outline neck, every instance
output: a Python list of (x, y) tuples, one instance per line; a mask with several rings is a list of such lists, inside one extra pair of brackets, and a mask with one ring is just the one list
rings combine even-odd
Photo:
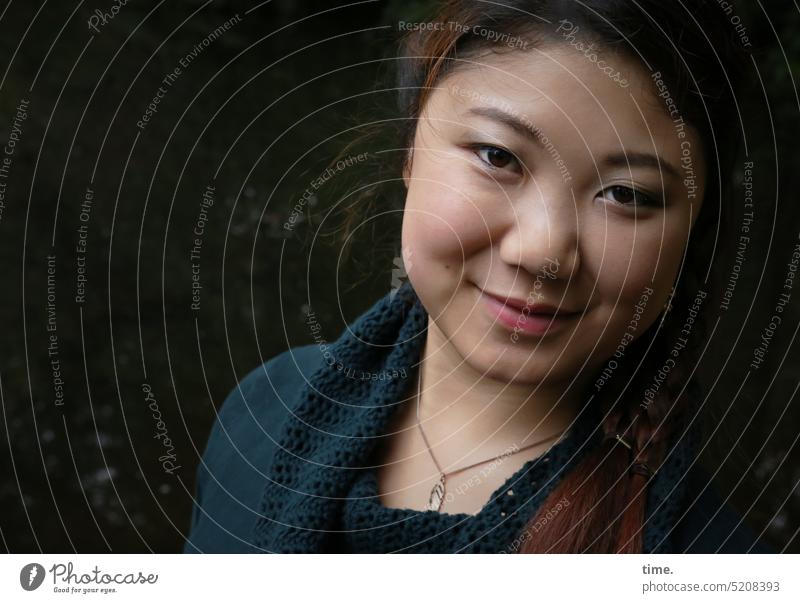
[(421, 360), (420, 370), (422, 389), (419, 401), (419, 416), (432, 445), (454, 446), (466, 451), (472, 449), (502, 449), (511, 445), (522, 446), (563, 432), (568, 429), (583, 407), (583, 385), (576, 383), (569, 391), (566, 383), (516, 383), (494, 378), (471, 367), (433, 322), (429, 320), (426, 340)]

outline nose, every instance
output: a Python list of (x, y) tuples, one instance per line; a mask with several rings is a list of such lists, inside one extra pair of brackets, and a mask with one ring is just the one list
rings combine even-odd
[(511, 205), (507, 227), (502, 237), (499, 254), (501, 259), (509, 265), (518, 266), (534, 276), (544, 274), (550, 277), (568, 280), (576, 276), (580, 266), (579, 233), (579, 215), (571, 189), (560, 187), (549, 192), (539, 188)]

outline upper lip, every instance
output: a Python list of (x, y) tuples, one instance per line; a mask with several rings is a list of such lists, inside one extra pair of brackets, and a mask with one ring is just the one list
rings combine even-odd
[(532, 314), (547, 314), (551, 315), (557, 312), (561, 315), (578, 313), (575, 311), (568, 310), (547, 304), (529, 304), (524, 300), (500, 294), (493, 294), (483, 290), (483, 293), (503, 303), (508, 306), (522, 311), (523, 309), (528, 308), (528, 312)]

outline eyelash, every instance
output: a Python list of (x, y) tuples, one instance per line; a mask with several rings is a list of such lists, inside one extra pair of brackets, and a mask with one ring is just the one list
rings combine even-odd
[(659, 200), (658, 196), (630, 187), (622, 185), (612, 185), (600, 191), (597, 196), (598, 197), (609, 198), (604, 195), (609, 191), (616, 189), (621, 190), (628, 191), (633, 195), (635, 199), (640, 197), (645, 199), (647, 201), (630, 203), (624, 203), (610, 199), (608, 200), (617, 205), (623, 207), (661, 207), (665, 204)]
[[(600, 191), (597, 196), (607, 198), (605, 195), (609, 191), (617, 190), (618, 191), (629, 191), (635, 198), (643, 198), (645, 201), (632, 203), (623, 203), (618, 201), (610, 200), (617, 205), (623, 207), (661, 207), (665, 204), (657, 196), (635, 188), (622, 185), (612, 185)], [(495, 166), (481, 157), (481, 151), (488, 149), (500, 151), (508, 155), (519, 167), (521, 163), (514, 153), (502, 147), (494, 145), (480, 144), (476, 144), (471, 147), (482, 163), (486, 168), (494, 171), (507, 169), (504, 167)]]

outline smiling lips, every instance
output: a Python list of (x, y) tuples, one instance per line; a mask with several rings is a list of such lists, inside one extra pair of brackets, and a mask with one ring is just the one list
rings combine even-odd
[[(513, 332), (534, 335), (541, 335), (554, 332), (567, 326), (571, 320), (580, 315), (580, 313), (565, 311), (546, 304), (535, 304), (529, 305), (524, 301), (503, 296), (497, 296), (481, 290), (481, 300), (490, 319), (499, 323)], [(558, 316), (555, 315), (558, 310)]]

